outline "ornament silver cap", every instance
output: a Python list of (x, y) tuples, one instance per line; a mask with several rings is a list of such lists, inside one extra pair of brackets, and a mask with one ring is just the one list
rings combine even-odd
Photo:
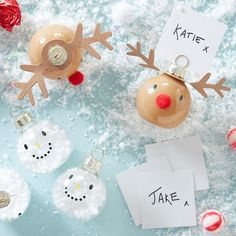
[(86, 170), (95, 174), (97, 174), (97, 172), (101, 169), (102, 165), (102, 160), (104, 156), (104, 153), (102, 149), (97, 149), (94, 151), (98, 150), (99, 150), (99, 151), (101, 155), (102, 156), (98, 159), (94, 158), (95, 151), (91, 152), (90, 156), (85, 160), (83, 168), (84, 167), (85, 170), (86, 168)]
[(30, 113), (26, 112), (24, 112), (24, 113), (20, 115), (20, 116), (16, 118), (15, 123), (17, 128), (21, 128), (28, 124), (32, 121), (32, 117)]
[(20, 106), (12, 106), (10, 112), (13, 119), (14, 117), (15, 125), (18, 128), (22, 128), (28, 124), (32, 122), (32, 115), (28, 112), (24, 111), (22, 107)]
[(0, 191), (0, 209), (3, 208), (7, 207), (9, 205), (10, 201), (10, 196), (7, 192), (3, 191)]
[(59, 45), (54, 45), (56, 46), (51, 47), (48, 52), (48, 59), (52, 64), (56, 66), (60, 66), (64, 64), (67, 60), (68, 57), (67, 52), (65, 48)]
[(168, 70), (168, 74), (169, 74), (179, 79), (184, 80), (185, 75), (187, 71), (186, 68), (189, 66), (190, 62), (187, 56), (183, 55), (178, 55), (175, 59), (175, 63), (170, 66)]

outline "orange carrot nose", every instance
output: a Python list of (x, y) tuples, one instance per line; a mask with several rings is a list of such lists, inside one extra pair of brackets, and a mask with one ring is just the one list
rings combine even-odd
[(84, 75), (79, 71), (76, 72), (68, 78), (69, 82), (73, 85), (76, 86), (81, 84), (84, 80)]
[(169, 95), (163, 94), (161, 94), (156, 97), (156, 102), (157, 106), (161, 109), (168, 109), (171, 105), (171, 97)]

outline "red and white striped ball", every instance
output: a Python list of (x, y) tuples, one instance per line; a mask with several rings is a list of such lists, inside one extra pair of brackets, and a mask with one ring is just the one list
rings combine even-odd
[(209, 232), (217, 232), (221, 230), (224, 224), (224, 220), (225, 222), (223, 215), (219, 212), (215, 210), (209, 210), (205, 212), (204, 212), (201, 217), (201, 223), (204, 229)]
[(236, 128), (233, 128), (228, 132), (227, 137), (229, 144), (231, 147), (231, 148), (236, 150)]

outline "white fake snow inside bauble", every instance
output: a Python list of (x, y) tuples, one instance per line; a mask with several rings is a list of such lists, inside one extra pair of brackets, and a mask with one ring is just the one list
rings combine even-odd
[(121, 25), (126, 23), (127, 24), (133, 22), (136, 17), (135, 10), (134, 11), (134, 6), (126, 2), (119, 2), (121, 3), (116, 3), (112, 8), (112, 19), (114, 23), (114, 24)]
[(28, 185), (24, 180), (16, 171), (9, 169), (0, 169), (0, 191), (6, 192), (10, 197), (10, 201), (8, 205), (4, 208), (0, 208), (0, 220), (6, 220), (10, 221), (16, 219), (22, 215), (26, 210), (28, 207), (30, 200), (30, 193)]
[(18, 146), (18, 152), (21, 162), (28, 168), (32, 171), (38, 173), (45, 173), (52, 172), (64, 163), (68, 158), (72, 150), (71, 143), (67, 137), (65, 131), (55, 124), (51, 123), (48, 121), (43, 121), (34, 124), (26, 129), (23, 133), (19, 139)]
[(59, 177), (54, 187), (53, 192), (53, 200), (56, 207), (63, 212), (68, 214), (78, 219), (83, 220), (89, 220), (98, 215), (100, 212), (106, 200), (106, 190), (105, 186), (101, 180), (98, 176), (90, 172), (83, 169), (77, 168), (73, 168), (68, 170)]

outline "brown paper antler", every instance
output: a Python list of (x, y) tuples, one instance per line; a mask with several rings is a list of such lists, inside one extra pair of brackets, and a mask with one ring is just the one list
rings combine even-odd
[[(83, 28), (81, 22), (77, 27), (76, 31), (73, 38), (71, 42), (67, 43), (61, 40), (53, 40), (47, 43), (44, 47), (42, 53), (42, 60), (41, 64), (37, 65), (21, 65), (21, 69), (27, 71), (35, 73), (35, 74), (29, 81), (25, 83), (19, 82), (14, 83), (15, 87), (16, 87), (22, 90), (18, 95), (18, 99), (21, 100), (27, 95), (29, 98), (31, 105), (34, 106), (35, 102), (33, 94), (32, 89), (37, 83), (41, 91), (42, 96), (46, 98), (48, 97), (48, 92), (44, 80), (43, 75), (48, 72), (64, 70), (66, 68), (71, 64), (74, 53), (76, 52), (78, 48), (82, 48), (86, 50), (91, 55), (97, 58), (97, 59), (101, 59), (101, 56), (97, 52), (90, 44), (97, 42), (99, 42), (111, 51), (113, 48), (107, 41), (108, 38), (112, 36), (111, 32), (100, 33), (101, 24), (97, 23), (93, 37), (83, 38)], [(60, 64), (53, 64), (49, 59), (48, 53), (51, 48), (58, 45), (62, 47), (66, 51), (67, 55), (66, 59)], [(60, 53), (56, 53), (53, 59), (56, 60)]]
[(141, 58), (146, 64), (138, 64), (144, 67), (150, 68), (158, 71), (160, 70), (154, 63), (154, 50), (152, 49), (150, 50), (149, 55), (148, 57), (144, 56), (141, 52), (141, 46), (140, 42), (137, 42), (136, 47), (136, 48), (130, 44), (127, 44), (127, 46), (133, 51), (128, 52), (127, 55), (134, 56)]
[(190, 85), (196, 89), (200, 94), (206, 98), (208, 97), (207, 93), (204, 90), (204, 88), (207, 88), (215, 90), (215, 91), (220, 97), (224, 97), (224, 93), (223, 95), (222, 91), (230, 91), (230, 88), (226, 86), (223, 85), (225, 81), (225, 79), (223, 78), (219, 80), (216, 84), (211, 84), (207, 83), (211, 75), (211, 73), (206, 73), (201, 80), (197, 82), (190, 83)]
[[(216, 84), (212, 84), (208, 83), (207, 82), (212, 74), (210, 73), (205, 74), (201, 80), (197, 82), (189, 82), (180, 77), (176, 76), (172, 73), (166, 73), (168, 72), (164, 73), (167, 74), (175, 79), (179, 80), (185, 83), (188, 83), (194, 88), (203, 96), (206, 98), (208, 97), (207, 93), (203, 90), (206, 88), (215, 90), (215, 91), (219, 96), (224, 97), (224, 95), (221, 91), (230, 91), (229, 87), (223, 85), (225, 81), (225, 79), (220, 79)], [(148, 58), (141, 53), (141, 46), (140, 42), (136, 42), (136, 48), (130, 44), (126, 45), (132, 50), (126, 54), (132, 56), (135, 56), (140, 58), (147, 64), (139, 64), (139, 65), (159, 71), (160, 70), (154, 63), (154, 50), (152, 49), (150, 50)], [(186, 56), (184, 57), (188, 59)], [(185, 55), (180, 55), (183, 56)]]
[(101, 59), (101, 56), (97, 53), (95, 49), (90, 46), (90, 44), (97, 42), (99, 42), (104, 46), (110, 50), (114, 49), (113, 48), (106, 40), (110, 37), (112, 36), (112, 32), (108, 32), (102, 33), (100, 32), (101, 24), (97, 23), (94, 33), (95, 34), (91, 37), (86, 38), (82, 38), (83, 32), (82, 34), (83, 28), (81, 22), (79, 25), (78, 23), (77, 29), (75, 35), (73, 39), (69, 44), (73, 46), (71, 47), (79, 48), (77, 47), (83, 48), (91, 55), (97, 58), (97, 59)]
[(27, 95), (28, 95), (31, 105), (34, 106), (35, 104), (34, 95), (33, 97), (32, 88), (37, 84), (38, 84), (41, 91), (42, 96), (46, 98), (48, 97), (48, 92), (46, 88), (44, 80), (42, 75), (42, 71), (37, 73), (31, 78), (29, 82), (25, 83), (20, 82), (16, 82), (15, 81), (14, 86), (22, 90), (19, 94), (18, 97), (19, 100), (21, 100)]

